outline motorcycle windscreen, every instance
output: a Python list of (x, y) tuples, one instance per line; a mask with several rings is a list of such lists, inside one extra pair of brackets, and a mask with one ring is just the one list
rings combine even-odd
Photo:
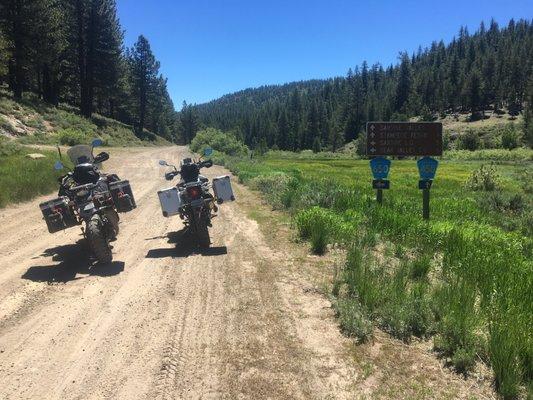
[(91, 146), (87, 145), (77, 145), (70, 148), (67, 152), (67, 154), (72, 162), (75, 166), (84, 163), (92, 163), (94, 159), (92, 154), (92, 150)]

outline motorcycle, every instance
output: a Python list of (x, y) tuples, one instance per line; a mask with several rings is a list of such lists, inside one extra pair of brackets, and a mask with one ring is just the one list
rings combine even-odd
[[(76, 145), (66, 152), (75, 166), (73, 170), (62, 176), (58, 180), (60, 185), (58, 198), (41, 204), (41, 208), (50, 233), (56, 232), (77, 225), (83, 225), (82, 232), (93, 254), (100, 263), (110, 263), (112, 259), (112, 248), (110, 243), (116, 239), (119, 232), (119, 212), (127, 212), (137, 207), (128, 181), (121, 181), (116, 174), (105, 174), (100, 171), (99, 166), (110, 158), (108, 153), (102, 152), (95, 156), (93, 154), (93, 148), (103, 145), (100, 139), (95, 139), (91, 146), (85, 145)], [(55, 165), (55, 170), (61, 170), (65, 168), (62, 162), (58, 161)]]
[[(159, 161), (159, 165), (173, 168), (172, 171), (165, 173), (165, 180), (171, 181), (180, 174), (181, 180), (175, 187), (157, 192), (159, 196), (164, 217), (169, 217), (173, 215), (179, 215), (184, 222), (186, 230), (200, 248), (208, 248), (211, 243), (209, 229), (212, 225), (211, 221), (218, 209), (214, 197), (209, 191), (211, 186), (208, 179), (199, 173), (202, 168), (210, 168), (213, 164), (212, 160), (208, 160), (202, 161), (201, 158), (195, 161), (190, 158), (185, 158), (180, 164), (179, 170), (173, 165), (169, 164), (164, 160)], [(212, 154), (212, 149), (207, 148), (203, 153), (206, 158)]]

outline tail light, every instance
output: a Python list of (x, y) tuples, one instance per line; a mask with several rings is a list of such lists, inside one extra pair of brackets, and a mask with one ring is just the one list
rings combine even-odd
[(194, 200), (200, 198), (201, 196), (201, 189), (197, 186), (192, 186), (187, 188), (187, 194), (189, 197), (189, 198)]

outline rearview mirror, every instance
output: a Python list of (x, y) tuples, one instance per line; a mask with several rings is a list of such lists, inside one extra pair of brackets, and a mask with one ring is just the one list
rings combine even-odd
[(56, 161), (54, 165), (54, 170), (58, 171), (64, 169), (64, 166), (62, 162), (60, 161)]
[(167, 162), (164, 160), (159, 160), (159, 165), (164, 166), (168, 166)]
[(109, 154), (105, 152), (102, 152), (100, 153), (94, 157), (94, 164), (98, 164), (108, 160), (109, 158)]
[(97, 147), (101, 147), (103, 145), (103, 141), (101, 139), (97, 138), (93, 140), (91, 144), (93, 148)]
[(206, 147), (208, 148), (205, 148), (203, 153), (205, 157), (208, 157), (212, 155), (213, 153), (213, 149), (210, 147)]

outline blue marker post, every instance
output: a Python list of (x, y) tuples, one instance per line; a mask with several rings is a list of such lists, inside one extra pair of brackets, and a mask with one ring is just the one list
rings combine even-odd
[(376, 198), (377, 202), (381, 205), (383, 201), (383, 189), (390, 189), (390, 182), (387, 178), (390, 170), (391, 161), (383, 157), (377, 157), (370, 160), (370, 165), (374, 180), (373, 181), (373, 188), (376, 189)]
[(430, 157), (423, 157), (417, 161), (417, 165), (419, 170), (420, 179), (419, 183), (419, 187), (423, 192), (423, 218), (428, 221), (430, 217), (430, 189), (435, 176), (438, 165), (438, 161)]

